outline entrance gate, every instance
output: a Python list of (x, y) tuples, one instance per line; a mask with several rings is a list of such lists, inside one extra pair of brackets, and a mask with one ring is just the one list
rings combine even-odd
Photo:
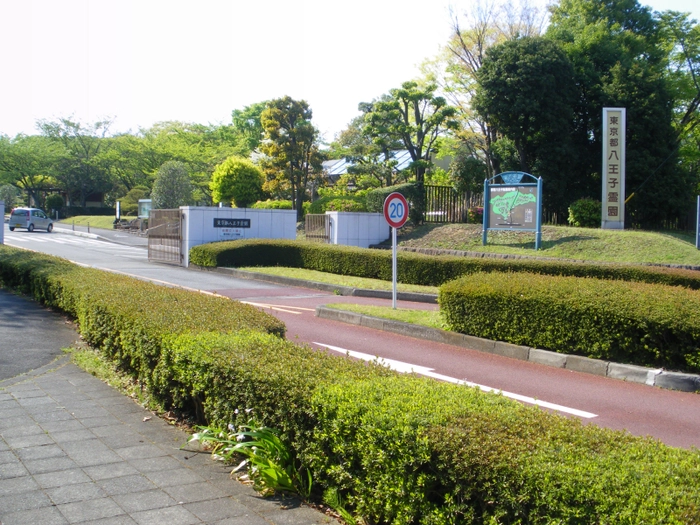
[(150, 212), (148, 234), (148, 257), (149, 261), (181, 265), (184, 259), (182, 252), (182, 226), (181, 213), (179, 209), (171, 209), (167, 210), (159, 209), (152, 209)]

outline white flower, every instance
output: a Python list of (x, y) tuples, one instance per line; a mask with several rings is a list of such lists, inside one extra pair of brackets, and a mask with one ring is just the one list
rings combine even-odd
[(253, 411), (253, 409), (252, 408), (248, 408), (244, 410), (246, 411), (244, 412), (249, 413)]
[(235, 426), (231, 423), (229, 423), (228, 426), (228, 430), (231, 432), (235, 432)]
[(244, 435), (240, 434), (236, 437), (236, 441), (240, 442), (244, 441), (245, 437)]

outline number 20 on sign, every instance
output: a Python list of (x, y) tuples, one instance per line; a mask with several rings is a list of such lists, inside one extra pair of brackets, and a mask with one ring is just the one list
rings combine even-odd
[(409, 210), (408, 204), (404, 196), (398, 192), (394, 192), (387, 196), (384, 202), (383, 210), (385, 219), (391, 228), (392, 232), (392, 307), (396, 309), (397, 285), (397, 229), (403, 226), (407, 221)]

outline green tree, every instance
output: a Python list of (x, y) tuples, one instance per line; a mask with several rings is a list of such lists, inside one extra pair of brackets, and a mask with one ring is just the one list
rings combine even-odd
[(261, 116), (261, 121), (265, 134), (265, 139), (261, 145), (261, 150), (267, 156), (263, 161), (263, 167), (275, 186), (288, 186), (292, 202), (297, 213), (297, 222), (303, 219), (303, 205), (307, 186), (313, 173), (320, 173), (321, 169), (322, 156), (318, 148), (318, 132), (311, 122), (312, 112), (305, 100), (297, 101), (287, 96), (282, 98), (269, 101)]
[(191, 204), (192, 202), (192, 184), (185, 165), (181, 162), (175, 161), (167, 161), (158, 170), (151, 194), (153, 208), (158, 209), (172, 209)]
[(109, 173), (98, 161), (98, 155), (106, 144), (105, 138), (108, 133), (111, 124), (110, 120), (98, 121), (88, 126), (65, 118), (54, 121), (41, 120), (38, 125), (43, 135), (63, 145), (67, 153), (63, 161), (57, 168), (55, 172), (55, 178), (63, 188), (73, 196), (77, 196), (81, 206), (85, 207), (87, 197), (94, 193), (103, 193), (112, 189), (114, 185)]
[(264, 101), (247, 106), (240, 110), (238, 109), (232, 111), (232, 123), (234, 139), (241, 150), (240, 156), (247, 156), (259, 147), (264, 135), (264, 130), (261, 121), (261, 114), (266, 109), (268, 102)]
[(479, 72), (479, 85), (473, 101), (474, 108), (487, 121), (498, 129), (500, 134), (513, 141), (520, 165), (519, 170), (543, 177), (546, 182), (544, 188), (546, 205), (550, 210), (565, 211), (571, 180), (566, 168), (571, 161), (573, 151), (569, 137), (573, 129), (573, 108), (577, 93), (573, 78), (573, 66), (563, 50), (554, 42), (538, 37), (529, 37), (505, 42), (489, 49)]
[(148, 198), (151, 190), (146, 186), (136, 186), (127, 192), (120, 200), (120, 208), (121, 214), (126, 216), (138, 214), (138, 202), (139, 200)]
[(0, 182), (11, 184), (27, 193), (29, 203), (42, 206), (43, 192), (48, 189), (54, 184), (51, 177), (57, 165), (62, 163), (65, 153), (62, 148), (44, 137), (19, 135), (12, 139), (0, 134)]
[(634, 193), (626, 208), (635, 225), (647, 227), (660, 224), (665, 220), (684, 215), (689, 205), (694, 182), (679, 165), (677, 154), (679, 144), (678, 115), (687, 113), (678, 106), (670, 76), (668, 38), (664, 38), (659, 19), (648, 7), (643, 7), (635, 0), (621, 0), (614, 2), (603, 0), (562, 0), (553, 10), (546, 36), (561, 45), (573, 64), (578, 92), (574, 109), (574, 130), (571, 136), (576, 149), (576, 156), (569, 171), (571, 179), (587, 182), (587, 187), (570, 196), (570, 202), (580, 197), (600, 198), (602, 115), (603, 107), (624, 107), (627, 111), (627, 162), (626, 179), (627, 197)]
[(402, 142), (412, 158), (412, 168), (415, 172), (416, 182), (423, 183), (426, 170), (431, 166), (431, 157), (434, 151), (436, 141), (445, 129), (456, 129), (458, 125), (455, 119), (456, 109), (448, 105), (444, 98), (435, 95), (436, 85), (432, 84), (422, 87), (417, 82), (411, 81), (402, 84), (401, 88), (391, 90), (388, 96), (375, 101), (367, 106), (365, 118), (368, 127), (366, 132), (374, 139), (390, 138)]
[(264, 198), (262, 188), (264, 181), (264, 175), (261, 169), (248, 159), (237, 157), (229, 157), (214, 170), (210, 186), (214, 202), (233, 202), (236, 207), (245, 208)]
[(4, 201), (4, 205), (6, 210), (11, 210), (15, 205), (20, 195), (18, 188), (10, 184), (6, 184), (1, 186), (0, 187), (0, 201)]
[(452, 33), (441, 54), (435, 59), (423, 65), (424, 74), (438, 84), (439, 88), (451, 105), (457, 108), (457, 119), (461, 127), (454, 134), (474, 159), (485, 159), (489, 177), (503, 171), (499, 155), (494, 152), (493, 145), (498, 138), (497, 129), (475, 112), (471, 105), (478, 83), (478, 74), (488, 49), (503, 42), (523, 37), (534, 37), (542, 34), (546, 20), (546, 10), (534, 7), (526, 0), (521, 2), (474, 2), (461, 16), (453, 13)]

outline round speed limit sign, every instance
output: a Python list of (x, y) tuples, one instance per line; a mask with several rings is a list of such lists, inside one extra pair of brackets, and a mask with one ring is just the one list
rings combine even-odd
[(393, 192), (385, 199), (383, 208), (384, 216), (389, 225), (394, 228), (401, 228), (406, 222), (408, 218), (409, 207), (405, 198), (401, 193)]

